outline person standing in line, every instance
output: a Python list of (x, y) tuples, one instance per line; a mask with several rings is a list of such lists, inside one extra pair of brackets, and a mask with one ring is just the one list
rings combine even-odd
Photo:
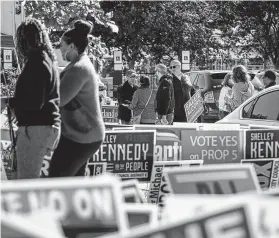
[(156, 67), (156, 74), (158, 86), (156, 97), (155, 108), (155, 110), (157, 114), (157, 121), (161, 121), (159, 123), (172, 125), (173, 123), (173, 118), (175, 103), (174, 95), (174, 91), (172, 81), (172, 77), (167, 72), (167, 67), (163, 64), (158, 64)]
[(268, 88), (276, 85), (276, 76), (275, 72), (271, 70), (267, 70), (264, 74), (263, 77), (263, 81), (265, 88)]
[(219, 119), (221, 119), (228, 115), (230, 112), (231, 111), (229, 106), (226, 102), (225, 104), (225, 97), (231, 97), (232, 93), (232, 89), (233, 83), (231, 77), (232, 77), (231, 73), (227, 73), (224, 78), (223, 82), (222, 83), (222, 88), (220, 92), (219, 99), (219, 106), (218, 104), (219, 110)]
[(99, 80), (93, 65), (90, 60), (86, 52), (88, 44), (88, 36), (93, 26), (88, 22), (81, 20), (74, 22), (74, 27), (64, 33), (61, 39), (60, 48), (63, 58), (71, 63), (61, 72), (60, 77), (61, 81), (60, 88), (61, 103), (60, 101), (62, 121), (61, 139), (51, 161), (49, 171), (49, 177), (85, 176), (85, 172), (86, 164), (89, 158), (96, 153), (101, 145), (105, 135), (105, 129), (99, 101)]
[(156, 95), (156, 91), (151, 87), (150, 83), (150, 79), (146, 76), (141, 76), (140, 79), (140, 85), (141, 85), (135, 92), (133, 96), (132, 101), (128, 108), (133, 111), (133, 116), (137, 116), (141, 114), (141, 117), (140, 124), (155, 124), (156, 115), (155, 112), (155, 104), (154, 106)]
[(28, 179), (39, 178), (43, 162), (44, 156), (50, 158), (58, 143), (60, 135), (60, 129), (61, 123), (59, 109), (60, 96), (59, 93), (59, 75), (57, 61), (47, 32), (45, 26), (36, 19), (31, 18), (21, 23), (16, 32), (16, 48), (22, 67), (22, 71), (17, 81), (16, 86), (15, 94), (14, 98), (8, 100), (9, 105), (14, 111), (18, 124), (16, 149), (17, 165), (17, 179)]
[(232, 88), (232, 96), (230, 97), (225, 96), (225, 103), (229, 104), (232, 112), (234, 110), (254, 94), (254, 87), (250, 80), (250, 77), (248, 73), (246, 68), (242, 65), (241, 65), (233, 67), (233, 71), (232, 78), (234, 82), (234, 84)]
[(184, 75), (181, 71), (181, 64), (179, 60), (172, 60), (169, 67), (172, 74), (172, 80), (173, 84), (175, 101), (174, 118), (174, 122), (187, 122), (187, 120), (185, 111), (184, 106), (187, 101), (191, 98), (191, 93), (190, 95), (192, 85), (188, 76)]
[(120, 121), (121, 124), (130, 124), (131, 118), (131, 110), (126, 105), (130, 105), (133, 97), (134, 92), (138, 89), (138, 87), (135, 82), (136, 82), (137, 75), (135, 71), (133, 70), (128, 70), (126, 74), (127, 80), (122, 85), (118, 86), (117, 92), (118, 98), (118, 105), (119, 103), (118, 112), (118, 117)]

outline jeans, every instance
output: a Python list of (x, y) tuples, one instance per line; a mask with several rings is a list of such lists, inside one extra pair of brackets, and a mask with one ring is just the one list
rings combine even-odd
[(24, 179), (39, 178), (42, 165), (44, 159), (47, 155), (48, 158), (52, 156), (53, 152), (57, 147), (60, 136), (60, 128), (49, 125), (43, 126), (22, 126), (18, 128), (17, 135), (16, 149), (17, 163), (17, 179)]

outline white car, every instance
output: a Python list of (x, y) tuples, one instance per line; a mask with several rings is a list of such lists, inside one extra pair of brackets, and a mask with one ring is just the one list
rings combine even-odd
[(221, 120), (215, 123), (231, 123), (235, 124), (247, 125), (251, 124), (254, 125), (275, 126), (279, 126), (279, 85), (277, 85), (266, 89), (251, 97), (232, 112)]

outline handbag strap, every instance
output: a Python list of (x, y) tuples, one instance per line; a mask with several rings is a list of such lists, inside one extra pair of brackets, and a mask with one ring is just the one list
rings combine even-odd
[(153, 91), (153, 89), (151, 89), (151, 92), (148, 99), (147, 104), (146, 102), (145, 106), (139, 115), (141, 115), (147, 106), (151, 98)]
[[(10, 106), (9, 107), (10, 101), (10, 96), (8, 96), (7, 101), (8, 99), (8, 103), (6, 107), (7, 109), (7, 114), (9, 130), (9, 133), (11, 141), (11, 147), (14, 151), (15, 150), (16, 142), (16, 137), (13, 126), (13, 121), (12, 112)], [(3, 74), (4, 81), (7, 86), (7, 82), (5, 74)]]
[(12, 149), (15, 149), (16, 143), (16, 137), (15, 132), (13, 126), (13, 122), (11, 109), (8, 105), (7, 107), (7, 115), (8, 119), (9, 131), (11, 142)]

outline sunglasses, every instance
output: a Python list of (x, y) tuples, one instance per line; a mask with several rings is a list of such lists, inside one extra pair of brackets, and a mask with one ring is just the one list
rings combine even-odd
[(172, 66), (168, 67), (171, 69), (172, 69), (180, 65), (174, 65)]

